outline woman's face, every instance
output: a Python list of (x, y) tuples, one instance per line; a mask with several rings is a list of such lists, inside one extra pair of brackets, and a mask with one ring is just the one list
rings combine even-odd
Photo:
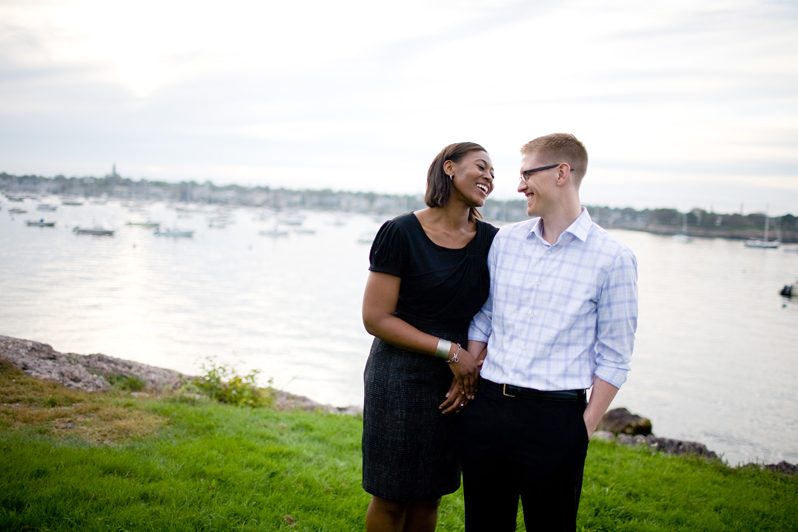
[(494, 169), (489, 154), (484, 151), (472, 151), (464, 155), (457, 163), (446, 161), (444, 169), (448, 175), (452, 176), (453, 194), (460, 194), (469, 204), (473, 203), (476, 206), (482, 206), (493, 189)]

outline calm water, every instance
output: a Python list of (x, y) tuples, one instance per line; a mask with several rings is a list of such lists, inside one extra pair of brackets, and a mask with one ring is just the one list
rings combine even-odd
[[(24, 204), (3, 201), (0, 217), (0, 334), (42, 341), (63, 352), (100, 353), (197, 374), (203, 357), (215, 356), (219, 362), (236, 364), (241, 370), (262, 369), (262, 381), (273, 377), (275, 386), (334, 405), (362, 404), (362, 373), (371, 341), (360, 320), (361, 298), (367, 274), (369, 246), (358, 240), (376, 231), (383, 220), (357, 214), (306, 212), (302, 228), (315, 234), (293, 232), (282, 238), (258, 235), (275, 228), (278, 216), (267, 211), (241, 208), (229, 212), (231, 223), (224, 228), (208, 227), (213, 211), (182, 214), (162, 204), (150, 205), (135, 213), (119, 204), (62, 206), (54, 213), (35, 211), (37, 203), (27, 199)], [(656, 435), (704, 442), (732, 464), (749, 461), (798, 461), (798, 350), (796, 346), (797, 305), (778, 297), (780, 287), (798, 278), (798, 252), (745, 249), (739, 241), (697, 240), (688, 245), (645, 233), (615, 231), (638, 254), (640, 281), (640, 321), (632, 373), (613, 404), (651, 418)], [(192, 239), (154, 237), (152, 230), (124, 225), (147, 218), (196, 232)], [(113, 238), (74, 235), (71, 228), (98, 224), (118, 230)], [(43, 218), (58, 222), (55, 228), (26, 227), (25, 220)], [(8, 208), (24, 207), (29, 213), (10, 216)], [(279, 226), (291, 232), (298, 226)]]

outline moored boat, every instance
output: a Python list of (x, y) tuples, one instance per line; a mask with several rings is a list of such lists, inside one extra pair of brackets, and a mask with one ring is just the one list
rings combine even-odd
[(157, 229), (153, 234), (157, 236), (174, 237), (192, 237), (195, 231), (182, 231), (174, 229), (170, 230), (169, 229), (163, 230)]
[(289, 235), (289, 231), (282, 230), (277, 227), (272, 228), (274, 229), (268, 230), (259, 231), (259, 235), (263, 236), (274, 237), (286, 237)]
[(79, 234), (99, 236), (113, 236), (115, 231), (107, 229), (99, 228), (81, 228), (76, 226), (73, 230), (74, 234)]
[(156, 229), (160, 227), (160, 223), (158, 222), (127, 222), (126, 224), (127, 226), (131, 226)]
[(27, 222), (27, 226), (40, 227), (54, 227), (56, 222), (48, 222), (43, 219), (38, 221), (32, 220), (28, 220)]
[(775, 249), (779, 247), (781, 243), (780, 240), (774, 240), (772, 241), (768, 239), (769, 225), (769, 216), (765, 215), (765, 220), (764, 239), (750, 239), (745, 241), (744, 244), (745, 247), (753, 248), (768, 249)]

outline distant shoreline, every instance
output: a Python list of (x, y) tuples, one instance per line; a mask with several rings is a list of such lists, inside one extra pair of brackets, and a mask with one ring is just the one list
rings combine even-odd
[[(142, 179), (135, 181), (115, 173), (101, 177), (67, 177), (60, 175), (51, 178), (33, 175), (18, 176), (0, 172), (0, 189), (10, 201), (52, 195), (60, 196), (65, 200), (79, 198), (94, 201), (105, 201), (112, 199), (119, 201), (146, 202), (162, 201), (171, 203), (264, 208), (279, 210), (303, 209), (362, 213), (389, 218), (425, 207), (423, 194), (401, 195), (325, 190), (294, 190), (264, 186), (214, 185), (211, 181), (170, 183)], [(668, 207), (641, 210), (587, 205), (592, 220), (606, 229), (625, 229), (664, 235), (686, 234), (702, 238), (752, 239), (764, 237), (766, 213), (718, 213), (697, 208), (684, 212)], [(526, 201), (521, 199), (501, 200), (489, 198), (480, 211), (486, 220), (501, 223), (511, 223), (526, 220)], [(769, 240), (780, 239), (782, 243), (798, 243), (798, 218), (791, 214), (769, 217)]]

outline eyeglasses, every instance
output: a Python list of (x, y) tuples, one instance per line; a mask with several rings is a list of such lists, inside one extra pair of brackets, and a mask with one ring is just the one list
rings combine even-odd
[[(554, 168), (559, 166), (562, 164), (567, 164), (569, 163), (559, 163), (536, 168), (523, 171), (518, 179), (526, 184), (528, 180), (534, 173)], [(569, 168), (571, 168), (571, 171), (575, 171), (574, 170), (569, 164)]]

